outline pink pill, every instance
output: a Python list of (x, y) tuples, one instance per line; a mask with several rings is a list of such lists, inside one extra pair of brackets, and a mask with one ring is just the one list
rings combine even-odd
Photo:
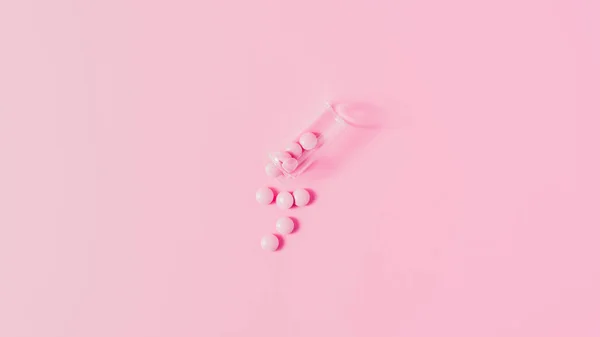
[(260, 187), (256, 192), (256, 199), (260, 204), (267, 205), (271, 203), (273, 201), (274, 195), (273, 191), (270, 188), (266, 187)]
[(284, 162), (287, 159), (291, 158), (291, 156), (289, 153), (285, 152), (277, 152), (273, 154), (273, 157), (280, 162)]
[(288, 209), (293, 205), (294, 201), (292, 194), (286, 191), (283, 191), (278, 194), (276, 199), (276, 203), (279, 208), (284, 209)]
[(272, 234), (268, 234), (268, 235), (263, 236), (261, 240), (261, 245), (262, 249), (270, 251), (276, 251), (279, 246), (279, 240), (276, 236)]
[(293, 192), (293, 197), (295, 201), (296, 206), (301, 207), (305, 206), (309, 203), (310, 199), (310, 194), (307, 190), (303, 189), (298, 189)]
[(280, 234), (285, 235), (290, 234), (294, 229), (294, 222), (291, 218), (287, 217), (282, 217), (277, 220), (276, 225), (276, 229)]
[(301, 146), (298, 143), (294, 142), (289, 144), (286, 146), (285, 151), (289, 153), (294, 157), (297, 158), (301, 155), (303, 151)]
[(283, 169), (288, 172), (292, 172), (296, 169), (298, 165), (298, 161), (297, 160), (293, 158), (289, 158), (284, 161), (282, 165)]
[(268, 163), (265, 167), (265, 171), (268, 177), (277, 177), (282, 174), (278, 167), (274, 164), (272, 163)]
[(299, 140), (301, 146), (306, 150), (310, 150), (316, 147), (318, 142), (317, 138), (314, 133), (309, 132), (302, 134)]

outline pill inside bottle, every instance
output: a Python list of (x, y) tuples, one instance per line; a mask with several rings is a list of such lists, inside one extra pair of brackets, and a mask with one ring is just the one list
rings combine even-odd
[[(277, 176), (281, 178), (294, 178), (300, 175), (318, 158), (318, 154), (342, 132), (351, 125), (342, 114), (341, 115), (334, 105), (327, 102), (323, 110), (311, 124), (303, 129), (293, 138), (288, 140), (287, 144), (297, 144), (300, 146), (293, 146), (293, 152), (289, 145), (284, 148), (288, 152), (280, 150), (269, 153), (269, 168), (272, 170), (269, 175), (273, 177)], [(280, 172), (273, 172), (276, 170)]]

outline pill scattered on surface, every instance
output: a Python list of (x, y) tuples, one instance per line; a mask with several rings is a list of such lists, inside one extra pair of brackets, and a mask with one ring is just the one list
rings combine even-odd
[(297, 167), (298, 166), (298, 162), (297, 160), (293, 158), (288, 158), (290, 159), (286, 159), (283, 163), (282, 166), (285, 171), (289, 173), (294, 171)]
[(303, 151), (301, 146), (298, 143), (294, 142), (289, 144), (286, 146), (285, 151), (289, 153), (294, 157), (297, 158), (301, 155)]
[(276, 199), (276, 203), (279, 208), (284, 209), (288, 209), (293, 205), (294, 201), (292, 194), (286, 191), (283, 191), (278, 194)]
[(271, 203), (273, 201), (274, 195), (273, 191), (270, 188), (266, 187), (260, 187), (256, 192), (256, 199), (260, 204), (267, 205)]
[(296, 206), (301, 207), (305, 206), (309, 203), (310, 199), (310, 194), (307, 190), (303, 189), (298, 189), (293, 192), (293, 197), (295, 201)]
[(265, 171), (268, 177), (277, 177), (282, 174), (279, 168), (273, 163), (268, 163), (265, 167)]
[(310, 150), (316, 147), (317, 143), (317, 138), (314, 133), (309, 132), (302, 134), (299, 140), (301, 147), (306, 150)]
[(276, 222), (276, 230), (281, 234), (286, 235), (291, 233), (294, 229), (294, 222), (291, 218), (287, 217), (280, 217)]
[(261, 240), (261, 245), (262, 249), (270, 251), (276, 251), (279, 246), (279, 240), (276, 236), (272, 234), (268, 234), (268, 235), (263, 236)]

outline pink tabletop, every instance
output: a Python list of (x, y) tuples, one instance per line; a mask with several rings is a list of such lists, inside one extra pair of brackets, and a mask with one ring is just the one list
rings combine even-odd
[[(560, 336), (597, 337), (600, 331), (600, 2), (591, 0), (425, 1), (332, 0), (278, 1), (2, 0), (0, 8), (0, 337), (319, 337)], [(283, 185), (265, 175), (266, 152), (283, 149), (315, 116), (326, 100), (353, 102), (384, 117), (377, 126), (354, 131), (336, 156), (325, 157), (291, 185)], [(258, 205), (254, 193), (264, 185), (283, 192), (307, 187), (315, 197), (307, 207), (282, 210), (275, 205)], [(260, 238), (274, 232), (277, 218), (290, 215), (297, 224), (275, 253), (261, 250)]]

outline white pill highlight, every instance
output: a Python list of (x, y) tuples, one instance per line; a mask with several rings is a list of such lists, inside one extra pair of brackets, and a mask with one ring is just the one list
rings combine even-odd
[(301, 207), (306, 206), (310, 201), (310, 194), (307, 190), (303, 189), (298, 189), (293, 192), (293, 197), (295, 201), (296, 206)]
[(261, 246), (263, 250), (274, 251), (279, 247), (279, 240), (276, 236), (272, 234), (268, 234), (268, 235), (263, 236), (261, 240)]
[(291, 156), (289, 153), (285, 152), (277, 152), (273, 154), (273, 157), (280, 162), (284, 162), (287, 159), (291, 158)]
[(310, 150), (316, 147), (318, 141), (316, 135), (310, 132), (309, 132), (302, 134), (299, 140), (299, 142), (303, 149), (308, 150)]
[(294, 157), (297, 158), (301, 155), (303, 151), (301, 146), (298, 143), (294, 142), (289, 144), (286, 146), (285, 151), (289, 153)]
[(294, 201), (292, 194), (286, 191), (283, 191), (278, 194), (276, 198), (276, 203), (279, 208), (284, 209), (288, 209), (293, 205)]
[(283, 235), (291, 234), (295, 227), (294, 222), (291, 218), (287, 217), (280, 217), (276, 222), (276, 228), (277, 232)]
[(273, 200), (274, 196), (274, 193), (270, 188), (266, 187), (260, 187), (256, 192), (256, 200), (261, 204), (266, 205), (270, 204)]

